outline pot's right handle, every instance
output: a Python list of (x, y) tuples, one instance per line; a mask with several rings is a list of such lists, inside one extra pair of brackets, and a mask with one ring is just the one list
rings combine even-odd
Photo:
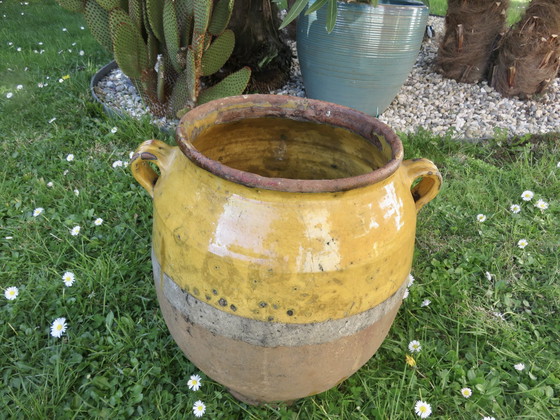
[(419, 158), (418, 159), (404, 160), (402, 164), (409, 178), (411, 187), (417, 178), (421, 178), (420, 182), (410, 189), (415, 202), (417, 211), (434, 198), (438, 194), (443, 182), (442, 177), (438, 169), (433, 162), (427, 159)]
[(155, 163), (162, 173), (167, 170), (171, 162), (173, 152), (175, 148), (161, 141), (155, 139), (146, 141), (137, 148), (131, 159), (130, 163), (132, 174), (137, 181), (150, 195), (153, 199), (154, 193), (154, 188), (159, 176), (149, 164), (149, 162)]

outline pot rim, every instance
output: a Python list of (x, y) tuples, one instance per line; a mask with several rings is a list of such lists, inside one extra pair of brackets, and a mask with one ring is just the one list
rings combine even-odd
[[(249, 94), (218, 99), (199, 106), (190, 111), (181, 118), (176, 131), (176, 140), (180, 149), (189, 160), (198, 166), (226, 180), (250, 187), (276, 191), (306, 193), (329, 193), (352, 190), (377, 183), (391, 176), (399, 167), (403, 159), (403, 147), (399, 138), (389, 126), (372, 116), (345, 106), (319, 100), (285, 95), (257, 94)], [(320, 123), (347, 129), (363, 137), (374, 147), (382, 148), (377, 136), (384, 137), (391, 149), (391, 158), (385, 165), (366, 174), (334, 179), (297, 179), (268, 177), (230, 167), (206, 156), (193, 145), (192, 140), (211, 125), (232, 122), (247, 118), (276, 117), (288, 117), (299, 121)]]

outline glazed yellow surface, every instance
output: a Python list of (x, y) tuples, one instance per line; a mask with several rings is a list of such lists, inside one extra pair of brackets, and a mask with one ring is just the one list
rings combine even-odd
[(161, 175), (154, 189), (153, 245), (155, 254), (163, 269), (179, 286), (199, 299), (225, 311), (258, 320), (291, 323), (318, 322), (346, 317), (368, 310), (391, 296), (402, 284), (411, 268), (417, 210), (409, 189), (412, 181), (402, 168), (380, 183), (350, 191), (333, 193), (292, 193), (251, 188), (228, 181), (194, 165), (176, 149), (173, 165)]

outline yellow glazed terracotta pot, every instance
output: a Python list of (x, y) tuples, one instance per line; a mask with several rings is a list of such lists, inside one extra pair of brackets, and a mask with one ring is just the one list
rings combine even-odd
[[(177, 130), (177, 148), (154, 139), (140, 145), (131, 162), (132, 174), (154, 199), (152, 254), (154, 279), (161, 310), (172, 336), (188, 358), (205, 374), (228, 388), (236, 397), (252, 404), (293, 400), (325, 391), (347, 378), (367, 362), (383, 341), (400, 305), (412, 263), (417, 211), (438, 193), (442, 178), (433, 163), (425, 159), (403, 160), (403, 145), (391, 129), (375, 118), (346, 107), (316, 100), (274, 95), (250, 95), (214, 101), (194, 109), (183, 117)], [(159, 176), (149, 163), (157, 164)]]

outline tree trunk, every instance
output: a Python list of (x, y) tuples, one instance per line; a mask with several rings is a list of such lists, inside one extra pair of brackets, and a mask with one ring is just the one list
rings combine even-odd
[(454, 79), (460, 82), (475, 83), (486, 78), (490, 60), (497, 41), (501, 33), (505, 31), (505, 17), (509, 4), (509, 0), (492, 1), (488, 0), (449, 0), (446, 18), (446, 30), (438, 51), (437, 63), (439, 70), (445, 77)]
[(533, 0), (530, 4), (521, 20), (509, 30), (500, 42), (498, 55), (494, 67), (491, 80), (491, 85), (502, 94), (508, 96), (519, 96), (523, 98), (542, 92), (557, 75), (560, 69), (560, 0)]
[(287, 43), (287, 36), (286, 31), (278, 31), (281, 22), (276, 5), (270, 0), (235, 0), (233, 12), (229, 26), (234, 31), (236, 38), (236, 43), (234, 51), (226, 66), (227, 69), (237, 69), (244, 66), (251, 66), (252, 76), (249, 85), (249, 91), (263, 93), (282, 87), (289, 78), (292, 54), (291, 50)]

